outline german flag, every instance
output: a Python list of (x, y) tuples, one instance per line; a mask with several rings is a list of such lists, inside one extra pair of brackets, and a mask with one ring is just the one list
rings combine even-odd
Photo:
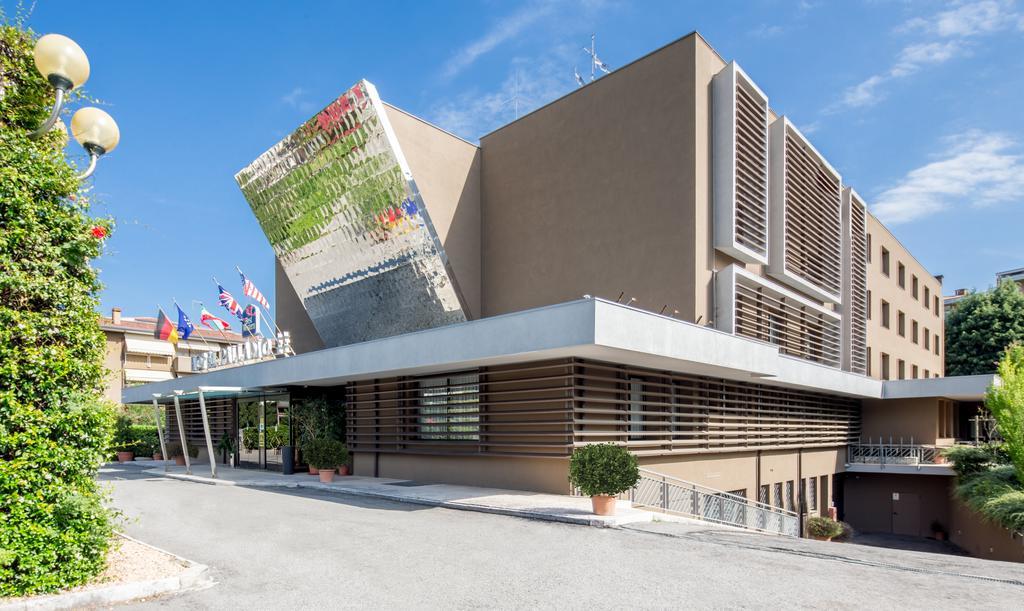
[(160, 308), (155, 330), (155, 336), (157, 339), (166, 340), (176, 345), (179, 338), (176, 326), (164, 313)]

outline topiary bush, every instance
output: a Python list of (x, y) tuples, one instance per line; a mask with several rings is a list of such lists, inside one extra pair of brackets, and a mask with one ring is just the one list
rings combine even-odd
[(95, 474), (109, 453), (113, 427), (113, 406), (101, 400), (105, 343), (97, 315), (99, 282), (91, 261), (100, 254), (103, 238), (110, 233), (111, 221), (90, 218), (75, 168), (70, 166), (62, 151), (68, 136), (58, 128), (33, 141), (28, 135), (45, 119), (54, 100), (53, 90), (36, 70), (33, 61), (34, 34), (0, 17), (0, 596), (50, 592), (86, 582), (103, 568), (111, 534), (111, 515), (103, 508)]
[(806, 520), (806, 527), (808, 534), (814, 537), (833, 538), (844, 534), (844, 524), (825, 516), (812, 516)]
[(585, 496), (617, 495), (634, 487), (639, 480), (639, 469), (636, 457), (622, 447), (608, 443), (606, 444), (591, 444), (575, 450), (570, 460), (569, 471), (569, 479), (572, 485), (579, 489)]
[(308, 465), (321, 470), (332, 469), (347, 463), (349, 456), (348, 447), (340, 441), (331, 439), (318, 439), (310, 442), (304, 447), (304, 457)]

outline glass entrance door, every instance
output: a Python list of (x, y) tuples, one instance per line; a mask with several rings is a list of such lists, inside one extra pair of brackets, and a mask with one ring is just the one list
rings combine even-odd
[(282, 459), (283, 446), (292, 445), (291, 439), (289, 406), (288, 395), (268, 395), (263, 398), (263, 420), (265, 424), (264, 447), (264, 467), (269, 469), (278, 470), (282, 468)]
[(261, 468), (265, 466), (263, 443), (265, 425), (264, 420), (263, 401), (258, 398), (238, 399), (237, 435), (238, 433), (237, 445), (239, 456), (239, 467)]

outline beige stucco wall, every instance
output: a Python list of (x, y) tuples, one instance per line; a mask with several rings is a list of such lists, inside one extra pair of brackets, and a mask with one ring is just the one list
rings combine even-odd
[[(912, 378), (913, 366), (918, 366), (918, 377), (924, 377), (924, 369), (929, 370), (929, 377), (944, 374), (944, 312), (941, 306), (942, 286), (899, 242), (873, 215), (867, 214), (867, 233), (871, 236), (867, 278), (867, 288), (870, 294), (870, 318), (867, 322), (867, 341), (870, 352), (870, 372), (872, 377), (882, 378), (881, 353), (890, 354), (890, 379), (898, 379), (898, 363), (901, 358), (905, 363), (905, 378)], [(890, 303), (890, 325), (889, 329), (882, 327), (882, 310), (881, 303), (883, 299)], [(890, 273), (887, 277), (882, 271), (882, 247), (890, 252)], [(898, 314), (901, 310), (906, 314), (906, 338), (898, 335)], [(898, 286), (898, 267), (901, 262), (906, 268), (906, 288)], [(914, 344), (911, 337), (913, 320), (919, 323), (919, 343)], [(913, 275), (919, 278), (918, 299), (914, 299), (911, 292)], [(925, 349), (922, 334), (926, 328), (931, 337), (929, 349)], [(929, 304), (923, 304), (924, 287), (929, 288)], [(939, 336), (939, 355), (934, 353), (934, 337)], [(941, 302), (935, 315), (935, 298)]]
[(939, 403), (937, 398), (921, 398), (914, 399), (866, 400), (862, 401), (862, 412), (861, 435), (862, 439), (878, 443), (880, 437), (887, 443), (891, 440), (895, 443), (909, 443), (930, 445), (936, 443), (939, 423)]
[(576, 299), (585, 294), (614, 299), (624, 292), (624, 300), (634, 297), (638, 307), (658, 311), (664, 306), (679, 310), (681, 319), (694, 320), (695, 235), (707, 233), (693, 212), (697, 161), (693, 137), (695, 117), (695, 50), (699, 39), (692, 35), (608, 75), (482, 138), (483, 315), (488, 316)]
[(951, 499), (950, 504), (950, 540), (973, 556), (994, 560), (1024, 562), (1024, 536), (1015, 535), (1005, 528), (982, 520), (979, 515), (973, 512), (957, 499)]
[(123, 333), (105, 331), (106, 348), (104, 362), (104, 398), (114, 402), (120, 404), (124, 378), (122, 367), (122, 361), (125, 343)]
[(279, 261), (275, 258), (275, 321), (280, 329), (289, 331), (293, 350), (298, 354), (319, 350), (325, 347), (311, 320)]
[(551, 458), (407, 455), (382, 453), (378, 454), (361, 452), (353, 454), (354, 475), (375, 476), (375, 461), (377, 461), (377, 477), (415, 480), (419, 482), (443, 483), (522, 490), (559, 494), (567, 494), (571, 492), (568, 480), (568, 458)]
[(480, 180), (481, 153), (479, 148), (395, 107), (385, 104), (385, 108), (403, 153), (407, 160), (434, 227), (443, 246), (469, 318), (480, 318), (481, 239)]

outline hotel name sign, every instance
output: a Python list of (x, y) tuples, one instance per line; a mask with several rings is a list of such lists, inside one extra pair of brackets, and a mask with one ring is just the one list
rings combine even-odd
[(279, 333), (275, 338), (255, 337), (249, 338), (246, 342), (226, 346), (219, 350), (210, 351), (191, 357), (192, 372), (198, 373), (227, 367), (238, 366), (268, 360), (290, 356), (294, 354), (290, 341), (290, 334), (286, 331)]

